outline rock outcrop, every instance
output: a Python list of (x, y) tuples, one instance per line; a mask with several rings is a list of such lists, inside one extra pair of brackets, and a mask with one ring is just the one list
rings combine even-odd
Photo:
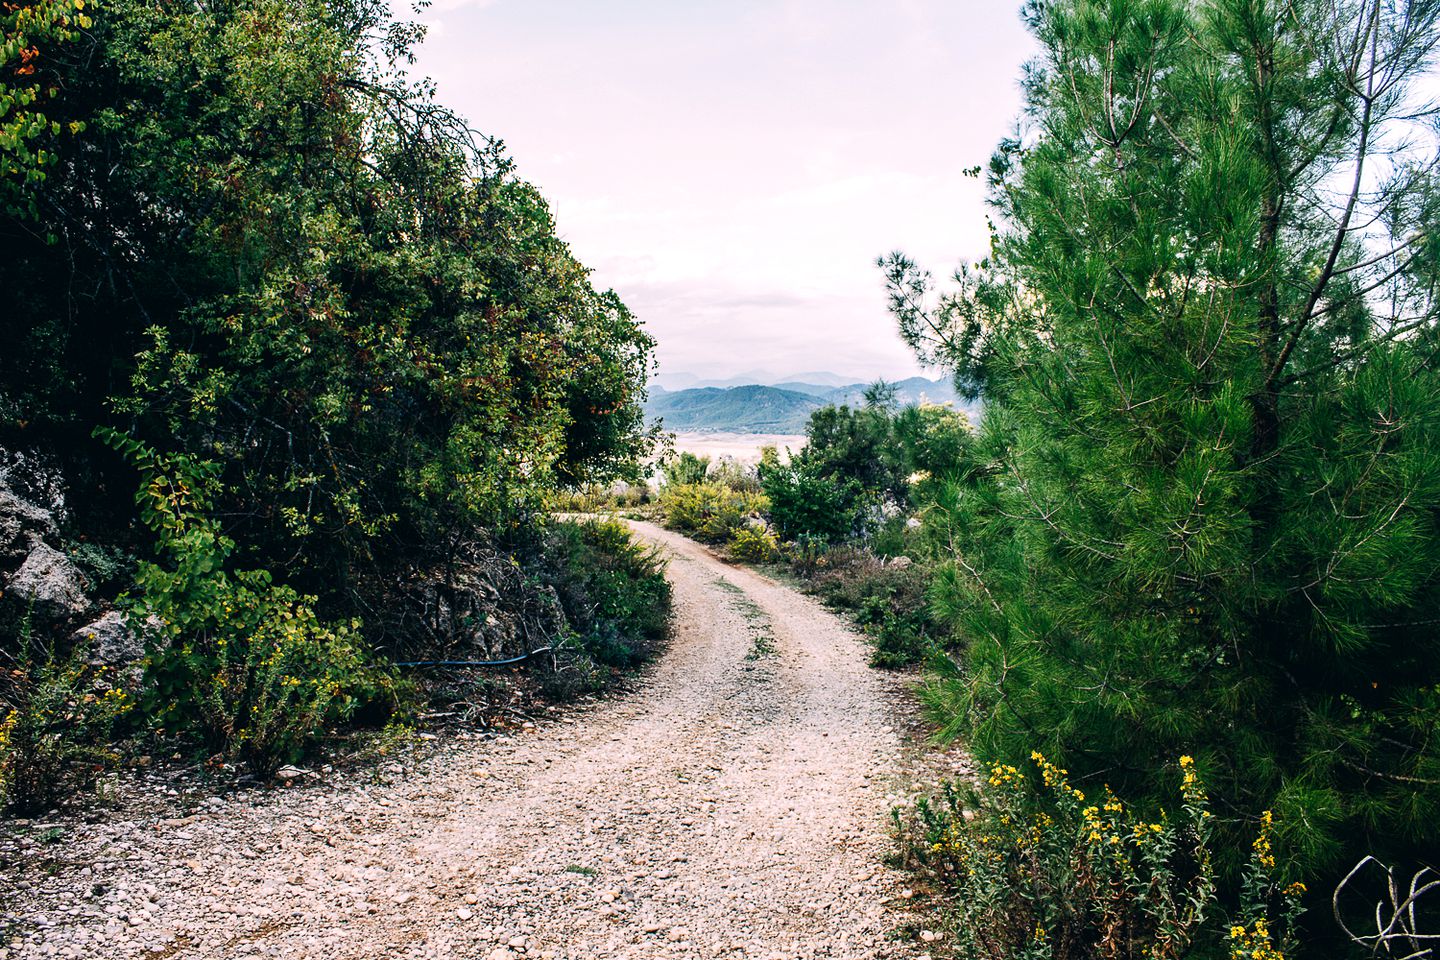
[(58, 538), (59, 532), (53, 516), (50, 512), (19, 497), (4, 483), (0, 481), (0, 570), (26, 558), (36, 544)]
[(43, 541), (34, 543), (20, 566), (8, 579), (5, 585), (6, 592), (30, 605), (35, 614), (52, 623), (66, 623), (74, 621), (91, 609), (91, 602), (87, 594), (88, 584), (83, 574), (67, 556)]
[(71, 639), (76, 649), (84, 649), (86, 657), (91, 664), (113, 666), (130, 664), (141, 659), (146, 652), (146, 635), (159, 626), (158, 622), (146, 622), (140, 630), (133, 627), (126, 616), (118, 611), (109, 611), (94, 621), (73, 632)]

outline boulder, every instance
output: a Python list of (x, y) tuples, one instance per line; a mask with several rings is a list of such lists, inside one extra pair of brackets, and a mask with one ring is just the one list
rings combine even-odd
[(72, 621), (83, 615), (92, 605), (86, 595), (87, 583), (83, 575), (67, 556), (45, 543), (36, 541), (17, 571), (8, 580), (5, 591), (23, 602), (32, 604), (36, 613), (52, 623), (62, 623)]
[(98, 665), (124, 665), (140, 660), (146, 652), (145, 635), (140, 631), (133, 629), (125, 615), (117, 611), (111, 611), (73, 633), (71, 639), (76, 648), (85, 647), (89, 662)]
[(50, 512), (19, 497), (4, 483), (0, 481), (0, 566), (8, 566), (26, 557), (34, 545), (46, 539), (58, 538), (58, 529), (53, 516)]

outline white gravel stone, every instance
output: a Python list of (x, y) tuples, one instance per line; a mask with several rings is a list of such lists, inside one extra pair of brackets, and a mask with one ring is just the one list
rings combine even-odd
[[(750, 571), (722, 564), (704, 548), (647, 524), (636, 527), (670, 553), (677, 628), (671, 648), (632, 691), (573, 707), (558, 721), (539, 717), (520, 736), (444, 736), (379, 769), (297, 771), (290, 787), (241, 787), (219, 797), (201, 780), (144, 769), (127, 780), (118, 806), (97, 817), (50, 817), (64, 841), (41, 845), (37, 824), (0, 823), (0, 931), (0, 960), (57, 956), (139, 958), (158, 951), (175, 957), (381, 960), (633, 957), (868, 960), (917, 957), (924, 942), (897, 942), (891, 931), (914, 923), (913, 912), (888, 907), (902, 895), (901, 877), (883, 865), (889, 849), (886, 795), (905, 797), (904, 772), (920, 754), (904, 677), (869, 669), (864, 641), (816, 602)], [(755, 608), (768, 621), (776, 656), (747, 662)], [(754, 607), (746, 610), (721, 579), (740, 589)]]

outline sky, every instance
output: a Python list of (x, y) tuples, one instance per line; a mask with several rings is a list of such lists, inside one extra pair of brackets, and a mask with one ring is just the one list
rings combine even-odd
[(762, 369), (778, 376), (823, 370), (853, 379), (900, 378), (922, 372), (894, 331), (875, 257), (899, 248), (943, 277), (961, 260), (986, 254), (984, 184), (961, 171), (986, 162), (996, 142), (1012, 130), (1020, 106), (1019, 69), (1034, 49), (1019, 20), (1016, 0), (438, 0), (419, 16), (429, 29), (414, 72), (434, 78), (441, 101), (508, 146), (520, 176), (536, 184), (552, 205), (560, 235), (593, 271), (596, 286), (614, 288), (656, 339), (662, 384), (682, 373), (717, 379)]

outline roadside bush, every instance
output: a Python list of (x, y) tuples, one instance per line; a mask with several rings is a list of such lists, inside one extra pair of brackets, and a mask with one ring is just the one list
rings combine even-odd
[(553, 524), (547, 534), (547, 550), (554, 568), (552, 578), (561, 604), (574, 635), (570, 647), (598, 666), (619, 669), (630, 669), (656, 655), (668, 634), (672, 601), (670, 585), (663, 575), (664, 564), (655, 550), (636, 541), (626, 526), (616, 521), (569, 521)]
[(196, 605), (178, 605), (166, 591), (169, 573), (152, 568), (142, 571), (141, 584), (146, 593), (144, 609), (164, 618), (176, 645), (152, 658), (149, 673), (154, 721), (199, 731), (208, 746), (241, 761), (257, 776), (268, 777), (284, 763), (297, 759), (330, 721), (348, 720), (362, 702), (380, 695), (387, 683), (365, 660), (357, 624), (326, 624), (311, 609), (312, 598), (302, 598), (287, 587), (274, 585), (265, 571), (242, 571), (226, 582), (213, 582), (209, 594)]
[(789, 465), (769, 463), (762, 466), (760, 481), (770, 505), (770, 520), (786, 540), (810, 538), (832, 543), (844, 541), (857, 535), (863, 527), (864, 505), (863, 488), (858, 480), (841, 475), (826, 476), (793, 462)]
[(709, 457), (702, 457), (690, 452), (681, 452), (662, 461), (661, 472), (666, 486), (681, 486), (704, 483), (706, 480), (711, 461)]
[(155, 617), (162, 626), (147, 667), (147, 714), (159, 725), (199, 734), (208, 747), (245, 763), (256, 776), (267, 777), (284, 763), (297, 758), (321, 733), (326, 723), (348, 719), (362, 703), (397, 699), (399, 686), (394, 676), (371, 665), (364, 654), (358, 622), (326, 623), (312, 609), (313, 600), (273, 581), (267, 570), (226, 572), (225, 565), (236, 547), (208, 514), (217, 474), (213, 466), (181, 456), (161, 457), (134, 441), (111, 433), (108, 440), (141, 470), (143, 480), (137, 499), (143, 521), (155, 535), (164, 564), (140, 563), (136, 577), (138, 618)]
[(1180, 793), (1175, 809), (1152, 820), (1138, 815), (1110, 793), (1091, 798), (1068, 782), (1066, 773), (1035, 753), (1036, 776), (1027, 776), (1014, 766), (994, 765), (982, 791), (963, 790), (947, 785), (937, 805), (921, 801), (908, 819), (895, 815), (903, 858), (935, 883), (953, 915), (957, 956), (966, 960), (1165, 960), (1226, 954), (1235, 960), (1280, 960), (1291, 948), (1304, 885), (1281, 885), (1271, 845), (1272, 820), (1267, 812), (1254, 841), (1238, 914), (1226, 921), (1213, 874), (1212, 813), (1190, 757), (1179, 759)]
[(928, 554), (923, 528), (917, 525), (914, 529), (910, 526), (911, 520), (909, 516), (902, 514), (886, 519), (868, 532), (865, 543), (869, 550), (878, 557), (893, 559), (898, 557), (925, 558)]
[(113, 686), (104, 671), (74, 660), (35, 667), (19, 666), (8, 673), (0, 690), (0, 810), (25, 817), (53, 808), (94, 783), (96, 775), (113, 757), (105, 745), (117, 718), (129, 711), (134, 703), (124, 690)]
[(736, 560), (749, 563), (763, 563), (772, 561), (779, 556), (779, 543), (772, 533), (760, 526), (744, 526), (734, 531), (727, 544), (727, 552)]
[(553, 508), (561, 512), (582, 513), (594, 513), (610, 510), (629, 510), (644, 506), (651, 502), (652, 492), (648, 485), (641, 483), (616, 482), (611, 484), (593, 484), (556, 494), (553, 500)]
[(706, 478), (708, 482), (722, 485), (733, 490), (756, 494), (763, 493), (757, 467), (743, 462), (732, 456), (723, 456), (714, 462), (710, 467)]
[(679, 485), (668, 485), (662, 489), (660, 496), (665, 526), (707, 543), (725, 543), (737, 531), (769, 509), (770, 503), (763, 494), (737, 490), (715, 483), (694, 483)]
[(862, 548), (847, 546), (819, 550), (801, 545), (792, 551), (792, 568), (807, 581), (808, 589), (833, 609), (847, 612), (868, 636), (873, 646), (872, 664), (893, 669), (923, 660), (947, 634), (932, 612), (927, 596), (933, 577), (928, 567), (905, 560), (884, 561)]

